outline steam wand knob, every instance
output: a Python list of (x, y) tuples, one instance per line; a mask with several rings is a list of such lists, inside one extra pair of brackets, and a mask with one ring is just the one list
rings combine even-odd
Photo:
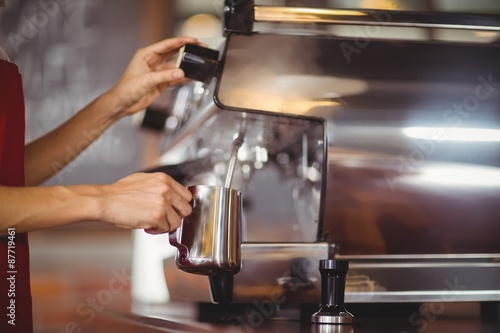
[(311, 317), (311, 322), (314, 324), (348, 325), (353, 323), (354, 316), (346, 310), (344, 305), (346, 276), (348, 269), (348, 261), (340, 260), (327, 259), (325, 260), (320, 260), (319, 268), (321, 276), (321, 301), (322, 305), (318, 312), (314, 313)]

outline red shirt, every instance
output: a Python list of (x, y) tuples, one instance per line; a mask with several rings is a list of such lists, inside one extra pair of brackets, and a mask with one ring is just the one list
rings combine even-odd
[[(33, 332), (31, 291), (30, 291), (28, 238), (26, 233), (18, 233), (14, 230), (10, 230), (11, 238), (0, 236), (0, 332), (27, 333)], [(0, 186), (24, 187), (24, 154), (25, 134), (24, 101), (21, 76), (17, 66), (4, 60), (0, 60)]]

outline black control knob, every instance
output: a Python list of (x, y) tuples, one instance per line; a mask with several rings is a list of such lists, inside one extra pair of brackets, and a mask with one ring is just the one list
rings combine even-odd
[(333, 325), (344, 324), (353, 324), (353, 315), (346, 310), (344, 304), (346, 275), (348, 270), (348, 261), (342, 260), (328, 260), (320, 260), (319, 268), (321, 276), (321, 300), (322, 304), (320, 310), (312, 315), (311, 320), (313, 324), (329, 324)]
[(180, 50), (177, 62), (177, 67), (183, 70), (186, 77), (197, 81), (206, 82), (210, 81), (216, 74), (218, 65), (219, 51), (193, 44), (187, 44)]

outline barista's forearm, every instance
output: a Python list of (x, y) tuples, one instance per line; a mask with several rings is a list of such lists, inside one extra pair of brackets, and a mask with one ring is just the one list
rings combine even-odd
[(83, 109), (72, 118), (62, 125), (53, 131), (26, 146), (25, 153), (25, 178), (27, 186), (35, 186), (42, 183), (63, 169), (88, 147), (89, 145), (101, 136), (104, 131), (116, 121), (121, 118), (120, 114), (113, 109), (114, 104), (113, 99), (109, 94), (105, 94), (95, 100)]
[(87, 185), (82, 186), (64, 187), (61, 186), (49, 187), (6, 187), (0, 186), (0, 234), (5, 234), (8, 228), (15, 228), (17, 232), (22, 232), (59, 226), (84, 221), (97, 219), (99, 210), (98, 202), (94, 199), (99, 190), (97, 186)]

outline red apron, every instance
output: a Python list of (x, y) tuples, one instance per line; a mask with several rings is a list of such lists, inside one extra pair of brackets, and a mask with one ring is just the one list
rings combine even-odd
[[(17, 333), (28, 333), (33, 332), (32, 312), (32, 304), (30, 288), (28, 238), (26, 233), (18, 233), (11, 229), (11, 237), (0, 236), (0, 332)], [(24, 154), (25, 134), (24, 103), (21, 76), (16, 65), (0, 59), (0, 186), (24, 187)]]

